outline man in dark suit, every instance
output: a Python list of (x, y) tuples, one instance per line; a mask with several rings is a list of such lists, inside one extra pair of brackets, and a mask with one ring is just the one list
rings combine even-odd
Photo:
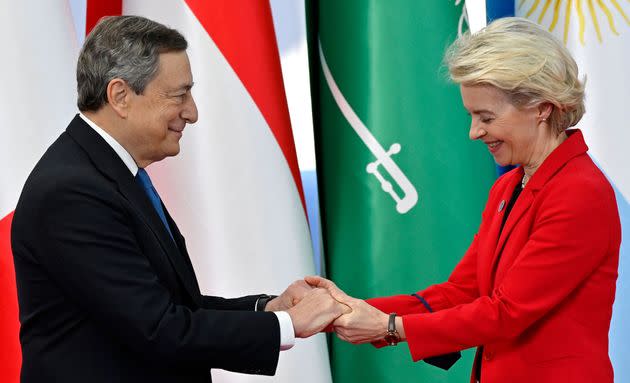
[(296, 337), (306, 337), (318, 332), (343, 312), (345, 307), (332, 299), (324, 289), (312, 289), (302, 281), (293, 283), (279, 298), (259, 295), (230, 299), (202, 296), (181, 233), (160, 200), (144, 168), (150, 164), (179, 153), (179, 142), (185, 125), (197, 121), (197, 109), (191, 93), (193, 82), (184, 37), (176, 31), (142, 17), (124, 16), (103, 19), (88, 36), (80, 54), (77, 69), (79, 115), (74, 118), (64, 133), (52, 144), (29, 176), (17, 206), (12, 227), (12, 241), (19, 298), (23, 360), (22, 382), (209, 382), (211, 367), (252, 374), (274, 375), (280, 350), (290, 348)]

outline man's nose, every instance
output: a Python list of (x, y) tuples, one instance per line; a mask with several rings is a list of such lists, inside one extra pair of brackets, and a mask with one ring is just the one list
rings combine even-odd
[(195, 100), (194, 100), (192, 93), (188, 99), (187, 98), (187, 103), (182, 113), (182, 118), (186, 120), (189, 124), (195, 123), (198, 119), (198, 111)]

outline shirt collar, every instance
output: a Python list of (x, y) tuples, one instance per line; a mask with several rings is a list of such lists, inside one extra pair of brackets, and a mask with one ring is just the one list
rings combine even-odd
[(104, 130), (98, 126), (92, 121), (83, 114), (79, 112), (79, 116), (92, 128), (108, 143), (117, 154), (127, 167), (134, 177), (135, 177), (138, 171), (138, 167), (132, 156), (125, 150), (123, 146), (119, 143), (109, 134)]

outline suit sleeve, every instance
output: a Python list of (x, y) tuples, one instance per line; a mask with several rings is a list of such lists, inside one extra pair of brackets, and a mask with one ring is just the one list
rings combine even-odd
[[(619, 244), (618, 234), (615, 230), (616, 208), (611, 190), (602, 190), (601, 185), (560, 185), (549, 192), (541, 202), (528, 240), (504, 278), (489, 296), (482, 296), (470, 302), (429, 314), (413, 314), (402, 317), (412, 358), (418, 360), (430, 356), (513, 338), (517, 336), (559, 304), (589, 276)], [(575, 198), (567, 199), (566, 195), (574, 195)]]
[(261, 295), (252, 295), (236, 298), (225, 298), (214, 296), (202, 296), (202, 302), (203, 308), (209, 309), (222, 310), (250, 311), (254, 311), (255, 305), (256, 302)]
[[(175, 304), (166, 287), (160, 282), (147, 257), (142, 253), (130, 222), (130, 212), (125, 200), (112, 190), (102, 179), (85, 175), (76, 176), (68, 175), (68, 179), (53, 181), (32, 208), (46, 211), (37, 222), (33, 222), (38, 239), (47, 252), (39, 260), (67, 296), (99, 323), (104, 331), (138, 353), (159, 363), (217, 368), (240, 372), (272, 375), (276, 370), (279, 351), (279, 323), (274, 313), (246, 311), (232, 311), (234, 304), (208, 304), (208, 308), (193, 310), (186, 306)], [(217, 297), (213, 302), (226, 302)]]

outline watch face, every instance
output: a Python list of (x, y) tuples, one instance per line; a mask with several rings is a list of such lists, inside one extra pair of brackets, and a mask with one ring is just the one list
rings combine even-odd
[(388, 333), (384, 338), (385, 341), (390, 345), (397, 345), (398, 341), (399, 343), (400, 338), (399, 334), (396, 332), (392, 333)]

